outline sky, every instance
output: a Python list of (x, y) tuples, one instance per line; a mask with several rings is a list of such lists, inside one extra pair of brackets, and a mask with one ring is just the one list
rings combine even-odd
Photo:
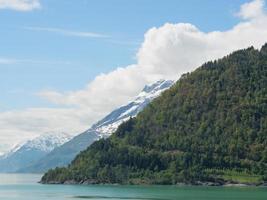
[(130, 101), (145, 85), (161, 79), (170, 79), (177, 80), (184, 73), (192, 71), (206, 61), (217, 59), (226, 55), (235, 50), (252, 46), (259, 49), (267, 40), (267, 18), (264, 0), (227, 0), (221, 1), (199, 0), (134, 0), (130, 1), (116, 0), (0, 0), (0, 120), (0, 154), (6, 152), (16, 144), (43, 134), (51, 133), (64, 132), (76, 135), (89, 128), (91, 125), (117, 107)]

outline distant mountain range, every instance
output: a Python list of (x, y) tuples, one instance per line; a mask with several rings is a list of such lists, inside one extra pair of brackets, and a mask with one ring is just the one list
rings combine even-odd
[(45, 134), (31, 140), (29, 140), (23, 143), (16, 146), (10, 151), (6, 154), (0, 157), (0, 172), (15, 172), (21, 168), (26, 167), (32, 163), (34, 163), (57, 147), (63, 144), (68, 141), (73, 137), (65, 133), (48, 133), (50, 134)]
[[(134, 117), (148, 105), (152, 100), (160, 95), (164, 91), (170, 87), (174, 82), (170, 80), (160, 80), (155, 83), (150, 85), (146, 85), (139, 95), (126, 105), (124, 105), (116, 109), (101, 120), (95, 124), (88, 130), (78, 135), (70, 140), (67, 140), (59, 145), (54, 147), (51, 151), (42, 152), (33, 157), (36, 159), (22, 159), (25, 161), (21, 163), (20, 162), (14, 163), (15, 167), (8, 171), (11, 172), (25, 172), (23, 173), (31, 172), (35, 173), (39, 172), (43, 172), (51, 168), (66, 166), (74, 159), (76, 155), (87, 148), (91, 144), (95, 141), (101, 138), (105, 138), (110, 136), (114, 132), (115, 132), (118, 126), (125, 121), (127, 121), (130, 117)], [(1, 170), (2, 166), (8, 167), (10, 162), (3, 161), (2, 163), (0, 159), (0, 172), (5, 170)], [(25, 152), (25, 158), (31, 156)], [(16, 149), (12, 151), (16, 154)], [(7, 155), (5, 156), (9, 158), (11, 156)]]

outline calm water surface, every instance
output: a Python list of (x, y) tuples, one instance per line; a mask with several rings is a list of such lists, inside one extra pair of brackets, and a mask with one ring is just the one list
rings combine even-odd
[(59, 185), (42, 185), (37, 183), (40, 179), (41, 175), (23, 174), (0, 174), (0, 200), (77, 200), (81, 199), (100, 200), (175, 200), (267, 200), (267, 188), (244, 187), (242, 188), (204, 187), (192, 187), (162, 186), (81, 186)]

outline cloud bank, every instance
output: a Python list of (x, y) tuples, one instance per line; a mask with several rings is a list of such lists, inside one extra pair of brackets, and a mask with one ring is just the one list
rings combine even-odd
[(39, 0), (0, 0), (0, 9), (7, 9), (19, 11), (29, 11), (42, 8), (40, 3)]
[(0, 113), (0, 125), (1, 141), (8, 142), (9, 137), (22, 133), (28, 137), (51, 131), (61, 131), (76, 134), (82, 131), (98, 120), (112, 110), (130, 100), (142, 89), (145, 84), (153, 82), (159, 79), (172, 79), (176, 80), (184, 73), (194, 70), (206, 61), (217, 59), (226, 55), (235, 50), (245, 48), (252, 46), (259, 49), (267, 40), (267, 15), (264, 8), (264, 0), (255, 0), (241, 6), (240, 10), (236, 15), (240, 17), (240, 21), (237, 25), (226, 31), (220, 31), (204, 32), (192, 24), (184, 23), (173, 24), (167, 23), (160, 27), (156, 27), (152, 28), (145, 33), (143, 42), (136, 55), (137, 63), (124, 67), (119, 68), (109, 73), (99, 75), (84, 88), (77, 91), (57, 92), (59, 91), (39, 91), (38, 96), (65, 108), (61, 109), (53, 109), (43, 108), (14, 111)]

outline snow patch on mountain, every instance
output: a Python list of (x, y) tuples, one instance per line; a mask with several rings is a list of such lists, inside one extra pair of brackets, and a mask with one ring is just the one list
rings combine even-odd
[(51, 151), (55, 148), (65, 143), (74, 137), (66, 133), (48, 133), (37, 137), (15, 145), (10, 151), (5, 154), (1, 156), (1, 159), (4, 159), (9, 157), (16, 153), (23, 151), (38, 150), (47, 153)]
[(23, 143), (17, 145), (10, 151), (6, 154), (4, 156), (0, 157), (0, 172), (6, 173), (10, 173), (17, 172), (20, 168), (25, 168), (31, 164), (36, 162), (41, 159), (50, 152), (56, 148), (70, 140), (72, 137), (69, 135), (65, 133), (48, 133), (50, 134), (45, 134), (27, 141)]
[(112, 133), (116, 131), (120, 124), (121, 124), (126, 121), (130, 119), (130, 117), (125, 117), (127, 118), (123, 118), (117, 121), (110, 124), (104, 125), (106, 126), (101, 126), (96, 129), (97, 133), (98, 131), (101, 138), (110, 136)]
[(115, 132), (119, 125), (124, 122), (128, 120), (131, 117), (135, 117), (140, 111), (144, 109), (146, 105), (150, 103), (153, 99), (157, 97), (164, 91), (173, 85), (174, 81), (170, 80), (160, 80), (155, 83), (148, 85), (146, 85), (139, 95), (136, 96), (133, 101), (129, 102), (127, 102), (129, 103), (118, 108), (112, 112), (103, 119), (91, 127), (94, 129), (99, 133), (101, 137), (106, 137), (110, 136), (113, 132)]
[(119, 116), (119, 118), (123, 118), (124, 116), (128, 116), (128, 115), (136, 110), (139, 106), (140, 105), (134, 105), (129, 109), (127, 110)]
[(26, 148), (31, 149), (37, 149), (45, 152), (49, 152), (53, 150), (54, 148), (59, 146), (70, 140), (73, 137), (66, 133), (50, 133), (48, 134), (44, 134), (32, 140), (27, 141), (23, 146)]

